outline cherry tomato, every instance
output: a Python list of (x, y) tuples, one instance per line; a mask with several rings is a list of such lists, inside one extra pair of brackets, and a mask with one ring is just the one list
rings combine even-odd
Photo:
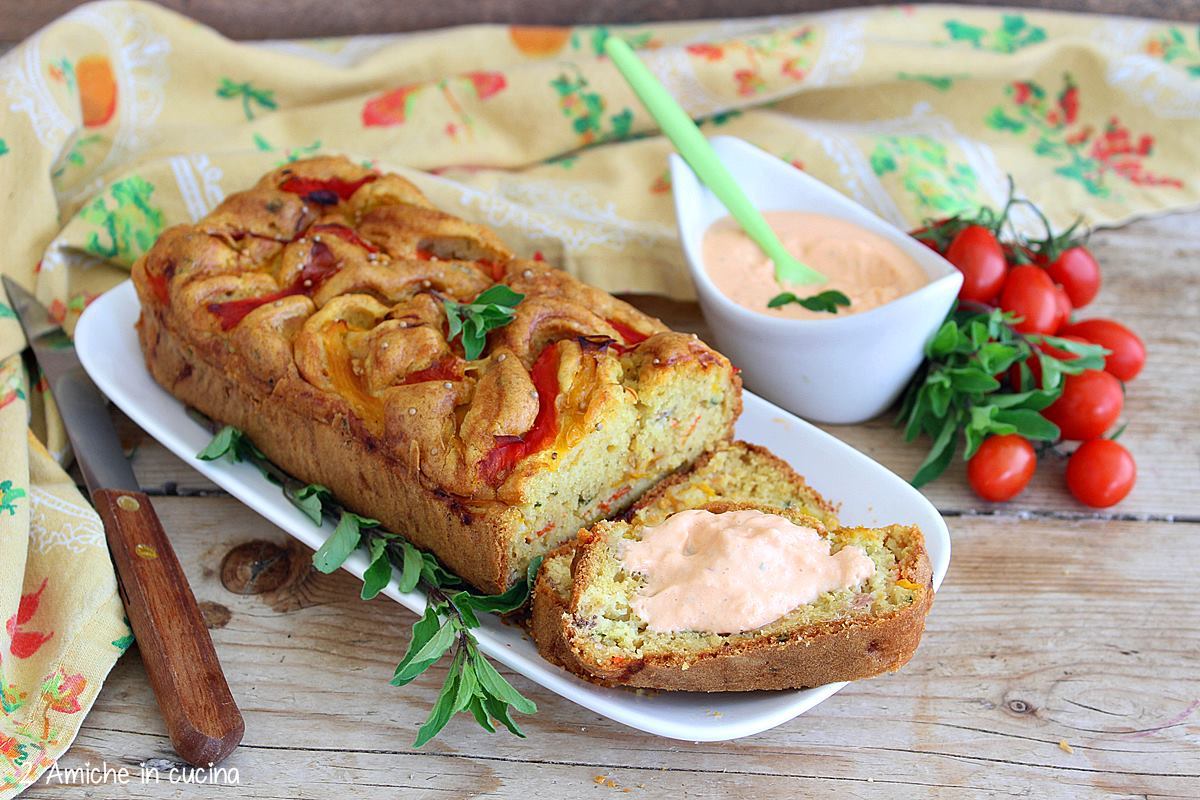
[(1034, 449), (1026, 439), (1016, 434), (989, 436), (967, 463), (967, 472), (969, 483), (978, 496), (986, 500), (997, 502), (1007, 501), (1021, 492), (1029, 482), (1035, 472), (1037, 459)]
[(1063, 286), (1074, 308), (1081, 308), (1092, 302), (1101, 287), (1101, 279), (1099, 265), (1088, 249), (1082, 246), (1074, 246), (1065, 250), (1052, 262), (1047, 267), (1047, 272), (1053, 281)]
[(1120, 382), (1110, 374), (1101, 370), (1087, 370), (1077, 375), (1068, 375), (1064, 377), (1062, 396), (1042, 412), (1047, 419), (1059, 426), (1063, 439), (1085, 441), (1100, 437), (1117, 421), (1123, 406), (1123, 392)]
[(1055, 331), (1061, 331), (1062, 327), (1068, 324), (1070, 320), (1070, 316), (1073, 310), (1072, 304), (1064, 288), (1056, 284), (1055, 287), (1055, 297), (1058, 316), (1054, 328)]
[[(1042, 342), (1037, 345), (1037, 349), (1061, 361), (1068, 361), (1078, 358), (1075, 354), (1057, 347), (1047, 342)], [(1040, 359), (1033, 355), (1027, 362), (1031, 372), (1034, 387), (1040, 388), (1042, 384), (1042, 376)], [(1015, 388), (1020, 386), (1019, 363), (1009, 368), (1008, 378), (1011, 386)], [(1081, 337), (1073, 335), (1063, 335), (1058, 337), (1083, 344), (1093, 344)]]
[(1129, 494), (1136, 480), (1136, 464), (1128, 450), (1117, 442), (1107, 439), (1096, 439), (1084, 443), (1071, 455), (1066, 470), (1067, 486), (1073, 496), (1083, 504), (1097, 508), (1107, 508), (1123, 500)]
[(1091, 343), (1099, 345), (1111, 351), (1106, 358), (1105, 370), (1120, 380), (1129, 381), (1136, 377), (1143, 368), (1146, 358), (1146, 349), (1142, 340), (1128, 328), (1118, 322), (1107, 319), (1091, 319), (1074, 323), (1065, 327), (1061, 332), (1074, 337), (1081, 337)]
[(1008, 269), (1003, 250), (990, 230), (980, 225), (969, 225), (956, 235), (946, 250), (945, 257), (963, 273), (964, 279), (959, 294), (960, 299), (984, 303), (991, 303), (1004, 285)]
[(1031, 265), (1020, 265), (1010, 270), (1000, 295), (999, 305), (1003, 310), (1013, 312), (1019, 320), (1014, 326), (1017, 331), (1024, 333), (1052, 333), (1059, 320), (1060, 313), (1054, 284), (1042, 268)]

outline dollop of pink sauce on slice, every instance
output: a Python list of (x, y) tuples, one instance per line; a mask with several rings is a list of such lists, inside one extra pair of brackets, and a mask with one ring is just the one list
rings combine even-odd
[(921, 266), (893, 242), (852, 222), (827, 215), (794, 211), (771, 211), (763, 215), (789, 252), (801, 261), (827, 276), (828, 282), (821, 285), (781, 285), (775, 281), (773, 264), (732, 218), (726, 217), (715, 222), (707, 229), (703, 242), (703, 267), (721, 293), (743, 307), (770, 316), (799, 319), (832, 319), (834, 314), (810, 311), (794, 303), (775, 309), (768, 308), (767, 303), (781, 292), (790, 291), (802, 298), (830, 289), (840, 290), (850, 298), (851, 306), (839, 308), (837, 316), (863, 312), (888, 303), (929, 284), (929, 277)]
[(831, 555), (829, 542), (811, 528), (799, 526), (782, 516), (751, 510), (731, 511), (717, 514), (704, 510), (688, 510), (674, 514), (659, 525), (645, 528), (640, 541), (625, 540), (617, 554), (626, 571), (642, 574), (646, 585), (632, 601), (632, 608), (652, 632), (697, 631), (723, 634), (747, 632), (778, 620), (793, 609), (812, 602), (826, 592), (855, 587), (874, 574), (876, 566), (860, 546), (847, 546)]

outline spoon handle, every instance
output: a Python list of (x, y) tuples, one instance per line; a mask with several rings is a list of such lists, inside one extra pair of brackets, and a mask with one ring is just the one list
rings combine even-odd
[(826, 281), (824, 275), (800, 263), (790, 254), (723, 164), (700, 130), (664, 87), (643, 64), (626, 42), (617, 37), (609, 37), (605, 43), (605, 50), (646, 108), (700, 179), (719, 199), (752, 240), (776, 263), (776, 279), (796, 283), (814, 284)]

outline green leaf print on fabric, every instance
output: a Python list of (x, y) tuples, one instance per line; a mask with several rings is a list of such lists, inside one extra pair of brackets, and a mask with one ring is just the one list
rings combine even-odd
[(0, 138), (0, 157), (10, 152), (9, 148), (6, 142), (3, 138)]
[(70, 167), (84, 167), (87, 162), (86, 152), (92, 145), (105, 142), (105, 137), (101, 134), (91, 134), (79, 138), (73, 142), (63, 159), (61, 165), (52, 172), (52, 179), (59, 179)]
[(1144, 47), (1148, 54), (1159, 59), (1165, 63), (1181, 67), (1190, 78), (1195, 79), (1200, 78), (1200, 26), (1196, 27), (1189, 38), (1179, 26), (1171, 26), (1162, 33), (1149, 39)]
[[(111, 645), (117, 649), (123, 655), (135, 641), (135, 637), (131, 629), (127, 634), (112, 641)], [(129, 620), (127, 616), (122, 619), (127, 628), (129, 627)]]
[(966, 73), (951, 75), (940, 75), (900, 72), (896, 74), (898, 80), (924, 83), (937, 90), (943, 92), (951, 89), (955, 81), (969, 77)]
[(571, 119), (572, 128), (579, 137), (581, 144), (586, 145), (622, 139), (628, 136), (632, 126), (633, 116), (632, 109), (627, 107), (614, 114), (606, 115), (607, 103), (601, 95), (590, 90), (588, 81), (577, 67), (572, 66), (574, 76), (564, 72), (550, 82), (550, 86), (556, 91), (563, 116)]
[(1010, 54), (1029, 46), (1045, 41), (1048, 36), (1043, 28), (1029, 24), (1022, 14), (1007, 14), (1002, 16), (999, 27), (989, 29), (952, 19), (946, 21), (944, 25), (952, 42), (965, 42), (975, 49), (986, 50), (997, 53)]
[(274, 110), (278, 107), (274, 97), (274, 90), (257, 89), (249, 82), (236, 82), (227, 77), (222, 77), (216, 92), (217, 97), (225, 99), (240, 99), (245, 117), (247, 121), (255, 119), (254, 106), (267, 110)]
[(78, 212), (81, 219), (99, 226), (101, 230), (90, 234), (84, 249), (95, 256), (129, 266), (151, 246), (163, 229), (163, 216), (161, 210), (149, 202), (155, 187), (140, 176), (132, 176), (113, 184), (107, 193), (97, 197)]
[(714, 114), (710, 117), (694, 120), (698, 126), (709, 124), (717, 127), (722, 126), (743, 115), (743, 111), (736, 109), (732, 109)]
[(579, 51), (588, 46), (594, 56), (601, 57), (605, 56), (604, 44), (610, 36), (616, 35), (627, 43), (633, 50), (651, 48), (661, 44), (654, 37), (653, 32), (645, 31), (637, 33), (629, 32), (615, 34), (610, 28), (603, 26), (592, 28), (584, 27), (573, 30), (569, 42), (572, 50)]
[[(317, 154), (322, 146), (322, 141), (318, 139), (307, 145), (284, 149), (284, 159), (276, 162), (274, 166), (280, 166)], [(277, 148), (273, 145), (260, 134), (254, 133), (252, 138), (256, 149), (265, 152), (277, 152)]]
[(925, 135), (888, 135), (878, 137), (869, 157), (872, 170), (879, 177), (894, 173), (898, 176), (904, 189), (913, 196), (921, 210), (946, 215), (978, 206), (980, 200), (977, 179), (973, 170), (964, 163), (953, 161), (945, 144)]
[(26, 491), (22, 488), (14, 486), (11, 480), (0, 481), (0, 514), (7, 512), (10, 516), (15, 515), (17, 508), (17, 500), (26, 497)]

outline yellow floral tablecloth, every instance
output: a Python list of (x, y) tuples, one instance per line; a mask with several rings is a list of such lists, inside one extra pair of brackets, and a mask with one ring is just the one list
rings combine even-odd
[[(422, 34), (240, 44), (151, 4), (107, 1), (77, 9), (0, 58), (0, 266), (34, 291), (71, 330), (89, 300), (116, 283), (166, 226), (196, 219), (269, 167), (319, 152), (344, 152), (369, 165), (409, 168), (436, 203), (497, 228), (519, 253), (541, 256), (606, 289), (693, 297), (675, 240), (665, 142), (601, 52), (606, 36), (629, 40), (708, 133), (741, 136), (839, 189), (901, 227), (1006, 198), (1007, 174), (1061, 226), (1079, 215), (1096, 225), (1197, 205), (1200, 195), (1200, 37), (1197, 27), (1122, 18), (938, 6), (903, 6), (779, 18), (612, 28), (469, 27)], [(66, 457), (65, 440), (41, 381), (22, 366), (22, 334), (0, 294), (0, 620), (0, 799), (18, 793), (68, 747), (109, 669), (130, 642), (98, 520), (54, 460)], [(1018, 226), (1037, 228), (1032, 216), (1017, 216)]]

